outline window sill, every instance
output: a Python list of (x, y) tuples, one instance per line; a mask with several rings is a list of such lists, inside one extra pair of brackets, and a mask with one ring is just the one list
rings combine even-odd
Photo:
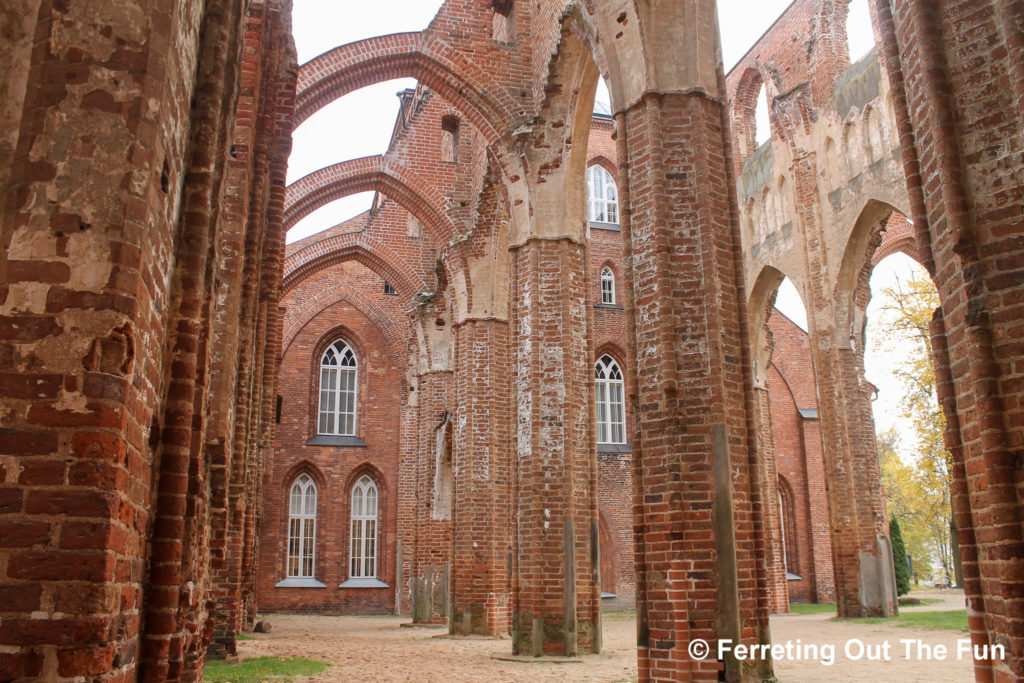
[(355, 579), (350, 579), (339, 585), (339, 588), (388, 588), (389, 585), (377, 579), (369, 578), (357, 578)]
[(594, 304), (594, 308), (598, 309), (619, 310), (624, 310), (623, 305), (602, 303), (598, 303)]
[(275, 584), (275, 587), (282, 588), (327, 588), (326, 584), (312, 578), (287, 578)]
[(367, 443), (357, 437), (353, 436), (317, 435), (307, 441), (305, 445), (341, 446), (358, 447), (368, 447)]
[(597, 445), (597, 451), (600, 453), (632, 453), (633, 450), (631, 445), (627, 444), (622, 444), (602, 443)]
[(613, 231), (617, 231), (621, 232), (621, 226), (617, 223), (611, 223), (596, 221), (589, 221), (589, 227), (592, 229), (599, 229)]
[(603, 599), (607, 599), (616, 598), (618, 594), (602, 591), (600, 597)]
[(791, 572), (787, 572), (787, 580), (802, 580), (802, 577)]

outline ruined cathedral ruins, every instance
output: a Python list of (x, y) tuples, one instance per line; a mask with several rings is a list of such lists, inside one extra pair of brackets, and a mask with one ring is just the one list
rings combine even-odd
[[(502, 647), (517, 655), (577, 655), (601, 651), (601, 606), (635, 606), (641, 681), (773, 681), (771, 663), (691, 658), (688, 641), (769, 643), (768, 616), (795, 601), (835, 601), (840, 617), (895, 614), (893, 560), (864, 364), (864, 331), (870, 271), (883, 257), (902, 251), (928, 270), (942, 299), (929, 331), (952, 465), (952, 493), (972, 642), (1004, 646), (1004, 657), (974, 663), (978, 682), (1024, 680), (1024, 2), (1017, 0), (869, 0), (876, 48), (851, 64), (844, 24), (849, 0), (796, 0), (728, 74), (723, 69), (715, 0), (446, 0), (426, 30), (365, 39), (297, 64), (287, 0), (9, 0), (0, 14), (0, 593), (0, 681), (201, 681), (204, 659), (230, 655), (257, 611), (408, 615), (413, 623), (446, 624), (452, 634), (510, 635)], [(343, 160), (287, 184), (293, 130), (327, 105), (361, 88), (405, 76), (418, 84), (401, 92), (391, 143), (383, 155)], [(315, 210), (342, 197), (374, 191), (372, 209), (328, 230), (286, 245), (285, 232)], [(772, 308), (780, 283), (788, 276), (807, 305), (807, 332)], [(770, 139), (758, 145), (754, 110), (760, 91), (770, 106)], [(599, 79), (609, 88), (610, 112), (593, 112)]]

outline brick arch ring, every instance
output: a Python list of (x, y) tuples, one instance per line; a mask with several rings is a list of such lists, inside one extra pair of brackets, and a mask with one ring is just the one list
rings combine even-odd
[(285, 320), (285, 324), (282, 334), (282, 356), (286, 353), (295, 337), (312, 319), (328, 308), (342, 301), (348, 302), (368, 318), (384, 338), (393, 362), (397, 362), (408, 340), (409, 333), (407, 319), (398, 318), (383, 309), (358, 290), (342, 282), (335, 282), (303, 301)]
[(511, 124), (518, 109), (501, 88), (487, 88), (483, 71), (466, 60), (456, 51), (426, 31), (378, 36), (337, 47), (300, 66), (298, 71), (294, 125), (297, 126), (326, 105), (349, 93), (364, 87), (396, 78), (411, 77), (430, 88), (455, 107), (491, 142), (496, 141)]
[(319, 270), (344, 261), (356, 260), (388, 281), (403, 299), (408, 299), (426, 287), (421, 277), (405, 263), (403, 259), (383, 244), (371, 238), (365, 232), (354, 232), (339, 235), (316, 242), (288, 256), (285, 261), (282, 288), (282, 299), (301, 281)]
[(445, 212), (446, 199), (440, 189), (417, 175), (402, 164), (385, 156), (378, 155), (344, 161), (315, 171), (295, 181), (286, 188), (284, 216), (284, 227), (286, 231), (317, 209), (331, 202), (359, 192), (376, 191), (390, 197), (420, 220), (430, 232), (436, 244), (442, 248), (456, 237), (456, 227)]

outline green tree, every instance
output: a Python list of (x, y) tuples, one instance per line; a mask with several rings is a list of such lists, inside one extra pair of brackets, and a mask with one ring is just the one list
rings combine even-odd
[[(934, 368), (931, 354), (929, 326), (934, 310), (939, 306), (938, 293), (927, 275), (918, 275), (882, 290), (883, 304), (879, 321), (877, 345), (881, 347), (907, 349), (893, 371), (903, 390), (901, 401), (904, 417), (910, 421), (917, 449), (911, 463), (890, 462), (888, 476), (883, 476), (891, 511), (898, 520), (915, 563), (915, 577), (921, 577), (917, 564), (926, 558), (915, 553), (911, 541), (921, 541), (926, 545), (928, 557), (935, 560), (946, 577), (953, 577), (954, 566), (950, 532), (952, 517), (950, 490), (951, 476), (951, 457), (944, 445), (945, 420), (936, 397)], [(880, 452), (884, 435), (879, 434)]]
[(909, 565), (907, 557), (907, 552), (903, 540), (898, 519), (894, 516), (890, 518), (889, 527), (893, 555), (896, 580), (897, 594), (901, 596), (906, 594), (910, 591), (911, 583)]
[(912, 578), (915, 583), (928, 578), (932, 572), (930, 535), (927, 529), (917, 521), (924, 513), (924, 509), (929, 503), (913, 466), (906, 463), (899, 457), (900, 441), (895, 429), (891, 428), (877, 434), (878, 453), (881, 477), (890, 515), (901, 522), (901, 534), (905, 549), (912, 558)]

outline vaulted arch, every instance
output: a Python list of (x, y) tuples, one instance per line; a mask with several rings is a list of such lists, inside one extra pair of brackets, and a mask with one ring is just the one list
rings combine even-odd
[(320, 169), (293, 182), (286, 190), (284, 223), (285, 231), (317, 209), (331, 202), (359, 192), (378, 191), (393, 199), (415, 216), (426, 226), (439, 246), (443, 246), (453, 239), (456, 233), (456, 227), (445, 212), (446, 200), (440, 188), (420, 177), (402, 164), (385, 156), (378, 155), (349, 160)]
[(323, 54), (300, 66), (298, 75), (294, 124), (298, 125), (327, 104), (362, 87), (398, 78), (411, 77), (430, 88), (456, 107), (491, 142), (497, 140), (514, 120), (513, 112), (518, 110), (500, 89), (488, 89), (483, 84), (488, 82), (479, 66), (469, 63), (451, 47), (441, 42), (429, 32), (413, 32), (379, 36), (340, 46)]
[(333, 282), (330, 286), (303, 300), (298, 307), (290, 308), (283, 330), (282, 356), (286, 353), (291, 343), (299, 332), (315, 317), (328, 308), (342, 301), (347, 301), (369, 318), (384, 338), (395, 360), (399, 358), (408, 340), (409, 332), (406, 320), (397, 318), (376, 304), (360, 290), (342, 282)]
[(314, 272), (334, 264), (350, 260), (358, 261), (387, 280), (404, 299), (425, 288), (422, 278), (405, 263), (403, 259), (388, 247), (361, 232), (342, 234), (316, 242), (290, 255), (285, 262), (282, 290), (282, 299), (300, 281)]

